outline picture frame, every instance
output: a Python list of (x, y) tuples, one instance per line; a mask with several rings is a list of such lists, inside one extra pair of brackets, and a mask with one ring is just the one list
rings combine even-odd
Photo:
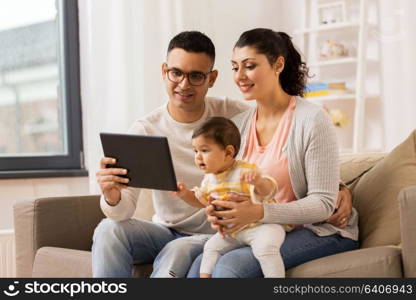
[(340, 23), (346, 22), (346, 8), (345, 1), (337, 1), (335, 2), (318, 4), (318, 20), (319, 26), (323, 26)]

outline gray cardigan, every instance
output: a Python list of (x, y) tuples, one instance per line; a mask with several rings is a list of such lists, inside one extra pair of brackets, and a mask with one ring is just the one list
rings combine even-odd
[[(318, 106), (298, 97), (290, 131), (286, 145), (282, 148), (288, 159), (290, 178), (295, 195), (298, 200), (287, 203), (264, 203), (264, 217), (260, 222), (267, 223), (292, 224), (302, 224), (320, 236), (326, 236), (336, 233), (358, 241), (358, 215), (354, 208), (347, 227), (340, 229), (324, 221), (331, 216), (335, 208), (340, 179), (338, 146), (335, 130), (326, 112)], [(242, 158), (250, 126), (250, 121), (255, 111), (255, 106), (247, 111), (235, 116), (233, 120), (239, 128), (242, 135), (242, 144), (238, 159)]]

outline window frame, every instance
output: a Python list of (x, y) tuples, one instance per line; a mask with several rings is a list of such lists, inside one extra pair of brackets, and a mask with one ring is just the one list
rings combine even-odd
[(77, 176), (84, 176), (89, 175), (85, 169), (83, 155), (82, 120), (80, 85), (79, 32), (78, 13), (78, 7), (77, 0), (57, 0), (59, 39), (60, 43), (59, 54), (59, 63), (63, 69), (60, 73), (59, 88), (59, 96), (64, 98), (64, 107), (62, 119), (66, 126), (62, 126), (67, 130), (62, 134), (67, 137), (64, 143), (68, 152), (66, 155), (19, 156), (0, 157), (0, 178), (15, 178)]

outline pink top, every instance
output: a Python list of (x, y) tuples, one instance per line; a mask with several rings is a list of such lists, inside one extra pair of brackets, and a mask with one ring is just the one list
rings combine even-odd
[(288, 202), (296, 200), (290, 179), (289, 173), (287, 156), (283, 153), (283, 148), (286, 144), (287, 139), (290, 131), (293, 115), (296, 105), (296, 97), (292, 97), (286, 110), (283, 115), (271, 140), (266, 146), (260, 146), (258, 141), (256, 128), (257, 110), (254, 114), (252, 119), (245, 150), (243, 157), (243, 160), (257, 165), (264, 173), (275, 178), (278, 185), (278, 191), (275, 197), (276, 202)]

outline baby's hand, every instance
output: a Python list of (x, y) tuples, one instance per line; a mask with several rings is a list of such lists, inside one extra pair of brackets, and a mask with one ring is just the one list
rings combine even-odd
[(255, 170), (251, 170), (251, 171), (246, 172), (242, 174), (241, 175), (240, 180), (243, 181), (250, 183), (248, 184), (256, 185), (261, 178), (261, 173)]
[(178, 191), (171, 191), (170, 193), (174, 196), (181, 197), (185, 195), (189, 190), (188, 189), (185, 185), (185, 184), (181, 182), (177, 182)]

